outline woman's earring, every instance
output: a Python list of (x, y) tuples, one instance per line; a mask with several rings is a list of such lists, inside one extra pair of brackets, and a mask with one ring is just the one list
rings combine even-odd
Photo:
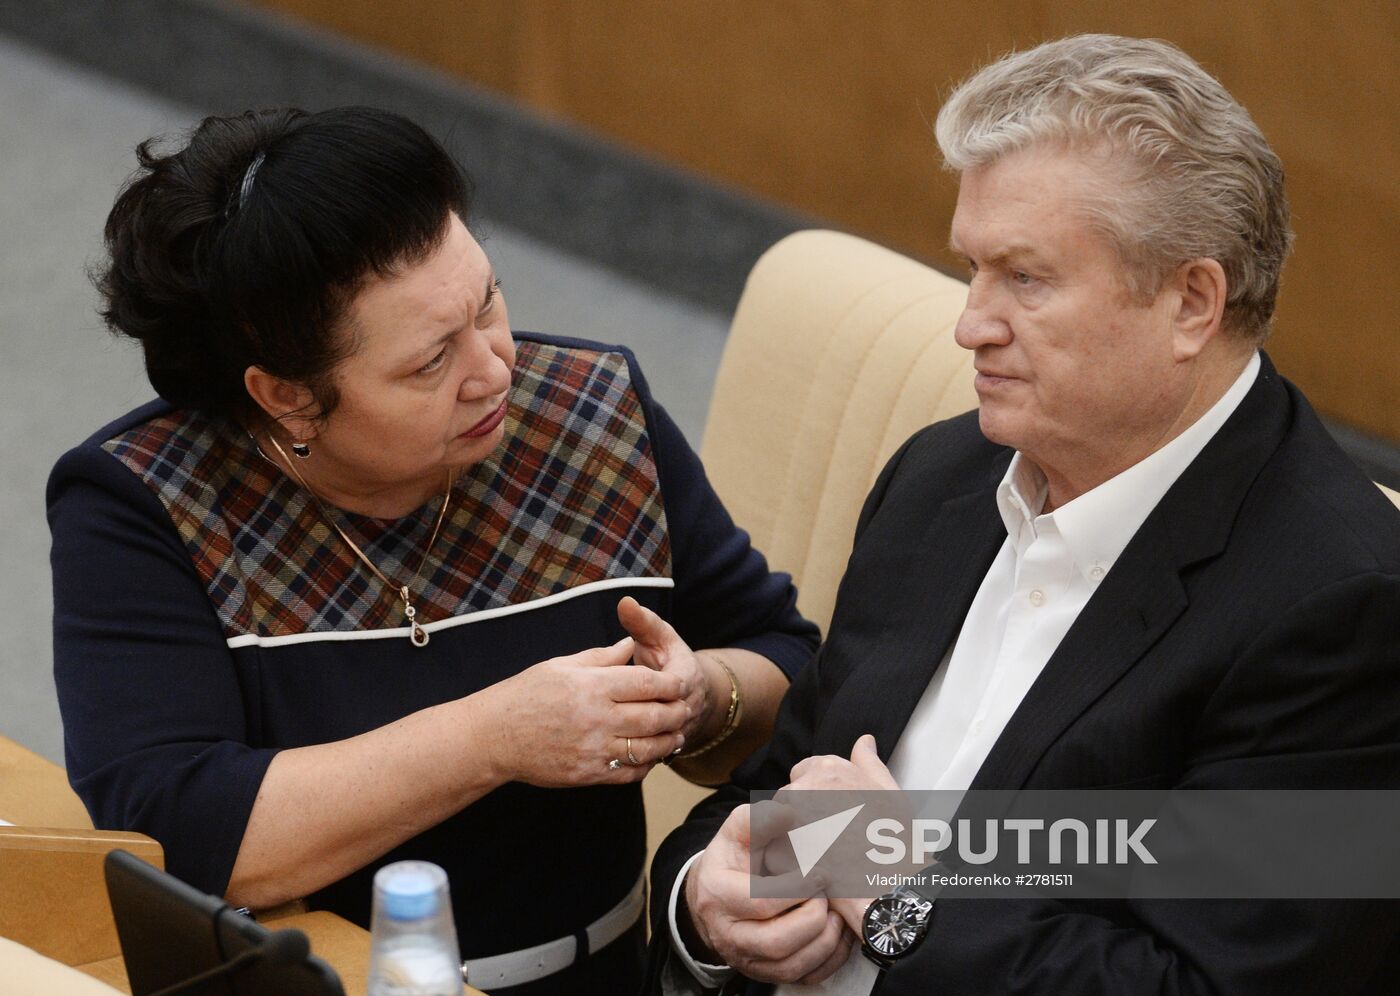
[(294, 442), (291, 446), (293, 453), (300, 459), (307, 459), (312, 454), (309, 445), (304, 442)]

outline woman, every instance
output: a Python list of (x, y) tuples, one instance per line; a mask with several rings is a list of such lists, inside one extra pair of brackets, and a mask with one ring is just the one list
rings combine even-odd
[(204, 120), (183, 149), (166, 156), (140, 146), (141, 169), (120, 195), (105, 228), (110, 259), (99, 279), (109, 326), (140, 341), (158, 400), (118, 420), (60, 459), (48, 486), (55, 592), (55, 665), (72, 781), (99, 826), (143, 830), (164, 844), (170, 871), (236, 904), (262, 908), (300, 897), (366, 924), (374, 870), (387, 861), (419, 856), (448, 869), (463, 953), (478, 987), (513, 993), (624, 992), (638, 976), (644, 827), (639, 781), (663, 757), (696, 780), (715, 781), (767, 735), (786, 681), (815, 648), (816, 630), (796, 613), (789, 578), (772, 573), (725, 513), (683, 437), (655, 401), (626, 349), (510, 332), (499, 280), (465, 225), (470, 191), (450, 157), (419, 127), (386, 112), (348, 107), (314, 114), (286, 110)]

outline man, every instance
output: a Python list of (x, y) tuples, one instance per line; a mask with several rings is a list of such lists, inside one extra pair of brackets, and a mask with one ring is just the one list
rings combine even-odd
[(773, 740), (664, 843), (653, 868), (653, 991), (690, 992), (723, 983), (727, 991), (801, 993), (1368, 993), (1392, 986), (1400, 961), (1395, 903), (1003, 899), (935, 899), (919, 938), (881, 969), (858, 949), (868, 899), (750, 899), (748, 790), (776, 788), (1035, 789), (1142, 788), (1400, 788), (1400, 513), (1335, 447), (1306, 401), (1261, 355), (1290, 238), (1280, 162), (1243, 108), (1189, 57), (1165, 43), (1082, 35), (1003, 59), (967, 80), (940, 113), (936, 133), (948, 164), (962, 176), (950, 244), (968, 263), (971, 291), (955, 337), (976, 355), (978, 412), (922, 429), (887, 464), (864, 507), (826, 645), (786, 695)]

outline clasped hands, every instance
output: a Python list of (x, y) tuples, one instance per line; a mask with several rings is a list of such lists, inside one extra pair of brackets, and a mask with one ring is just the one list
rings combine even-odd
[[(806, 883), (796, 868), (766, 866), (756, 872), (775, 875), (779, 894), (797, 896), (810, 892), (809, 898), (752, 898), (750, 880), (753, 851), (791, 828), (777, 815), (754, 811), (747, 803), (736, 808), (685, 877), (684, 900), (690, 918), (678, 917), (683, 939), (695, 960), (708, 963), (712, 955), (755, 981), (815, 983), (825, 980), (844, 964), (860, 934), (862, 918), (871, 898), (829, 898), (820, 892), (820, 881)], [(833, 755), (808, 757), (792, 768), (787, 790), (898, 790), (898, 785), (877, 754), (875, 739), (869, 733), (855, 742), (849, 759)], [(791, 880), (791, 888), (780, 887), (784, 878)]]
[(475, 711), (474, 721), (482, 730), (483, 748), (500, 782), (520, 781), (546, 788), (641, 781), (654, 765), (716, 726), (714, 686), (729, 683), (718, 663), (695, 651), (659, 616), (629, 596), (618, 603), (618, 619), (629, 635), (615, 644), (543, 661), (486, 690), (487, 699)]

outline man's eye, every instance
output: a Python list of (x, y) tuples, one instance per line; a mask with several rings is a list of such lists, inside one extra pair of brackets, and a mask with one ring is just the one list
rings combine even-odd
[(1027, 286), (1035, 282), (1035, 278), (1023, 271), (1013, 271), (1012, 275), (1013, 279), (1018, 285)]
[(498, 278), (494, 278), (483, 306), (478, 314), (483, 315), (493, 310), (495, 303), (501, 292), (502, 288), (502, 281)]

